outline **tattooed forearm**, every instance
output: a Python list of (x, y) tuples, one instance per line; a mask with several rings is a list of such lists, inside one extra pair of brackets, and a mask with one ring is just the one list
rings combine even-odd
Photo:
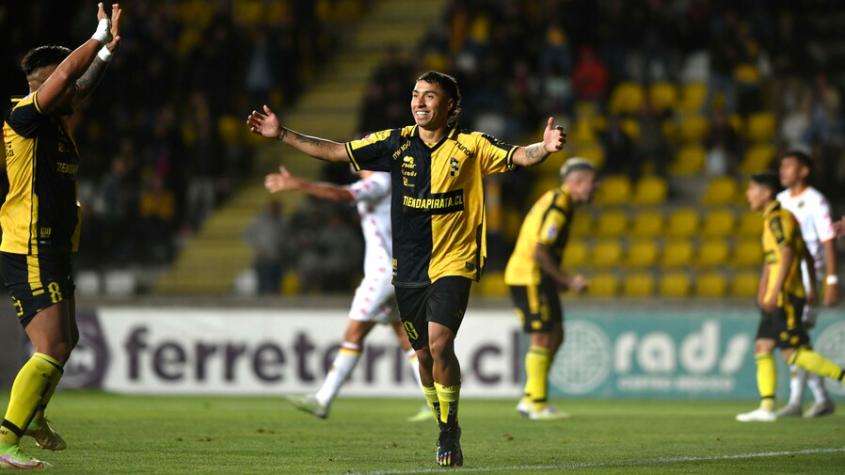
[(344, 144), (321, 138), (307, 135), (283, 127), (279, 135), (279, 139), (291, 146), (313, 157), (324, 160), (333, 161), (348, 161), (346, 149)]
[(284, 141), (288, 134), (289, 130), (286, 128), (282, 127), (280, 132), (277, 138), (281, 141), (284, 142)]
[(524, 148), (524, 155), (528, 165), (532, 165), (538, 163), (546, 158), (549, 154), (545, 149), (542, 143), (537, 143), (528, 146)]
[(108, 64), (97, 56), (83, 75), (78, 79), (76, 83), (78, 90), (79, 99), (82, 100), (86, 99), (100, 83), (103, 77)]
[(306, 144), (320, 147), (330, 143), (329, 141), (310, 136), (294, 132), (293, 137), (296, 140)]

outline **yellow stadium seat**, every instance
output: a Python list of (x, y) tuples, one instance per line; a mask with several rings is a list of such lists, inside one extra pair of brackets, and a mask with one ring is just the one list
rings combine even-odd
[(636, 182), (633, 196), (631, 200), (633, 205), (656, 205), (665, 203), (668, 187), (665, 179), (657, 176), (645, 176)]
[(637, 239), (629, 244), (624, 263), (626, 267), (639, 269), (653, 266), (657, 261), (659, 254), (659, 248), (654, 239)]
[(588, 264), (589, 254), (589, 247), (586, 241), (579, 239), (572, 239), (567, 245), (564, 252), (563, 261), (563, 268), (568, 271), (580, 269), (584, 267)]
[(670, 214), (666, 230), (668, 235), (672, 237), (688, 237), (698, 232), (700, 219), (697, 209), (689, 207), (683, 207), (677, 209)]
[(595, 116), (599, 114), (599, 110), (596, 103), (592, 101), (576, 101), (574, 106), (575, 116), (581, 118), (590, 118)]
[(769, 142), (775, 138), (777, 125), (774, 113), (770, 112), (761, 112), (750, 115), (747, 122), (747, 136), (751, 141), (756, 143), (765, 142)]
[(687, 273), (678, 271), (664, 273), (661, 277), (659, 283), (659, 294), (664, 297), (683, 298), (689, 295), (691, 286), (690, 279)]
[(727, 292), (728, 286), (727, 280), (722, 272), (715, 271), (698, 275), (696, 279), (696, 295), (700, 297), (715, 298), (720, 298), (725, 296)]
[(662, 233), (664, 220), (663, 215), (660, 211), (652, 210), (647, 211), (638, 211), (634, 217), (630, 233), (633, 237), (640, 238), (652, 238), (657, 237)]
[(672, 269), (682, 267), (689, 267), (693, 261), (694, 253), (693, 243), (687, 239), (675, 239), (665, 243), (662, 253), (661, 265), (665, 268)]
[(640, 125), (637, 119), (632, 117), (628, 117), (621, 121), (621, 125), (622, 129), (629, 139), (634, 141), (638, 141), (640, 137)]
[(619, 205), (626, 204), (630, 201), (631, 191), (631, 183), (627, 176), (620, 175), (606, 176), (601, 182), (594, 198), (594, 202), (599, 205)]
[(644, 100), (644, 91), (640, 84), (633, 82), (623, 82), (616, 86), (611, 94), (609, 106), (610, 113), (615, 115), (630, 114), (637, 113), (642, 109)]
[(595, 234), (600, 237), (617, 237), (621, 236), (626, 232), (628, 225), (628, 217), (625, 211), (615, 209), (600, 213), (597, 219), (595, 229)]
[(619, 241), (614, 239), (605, 239), (597, 242), (592, 249), (590, 262), (594, 267), (602, 269), (619, 266), (622, 260), (622, 247)]
[(751, 271), (736, 273), (732, 279), (731, 288), (731, 295), (735, 297), (743, 297), (747, 298), (754, 297), (757, 295), (759, 283), (759, 274)]
[(752, 146), (747, 150), (739, 168), (743, 174), (750, 174), (762, 171), (768, 168), (775, 157), (776, 151), (774, 146), (766, 144), (758, 144)]
[(599, 273), (590, 277), (589, 281), (589, 285), (587, 290), (587, 294), (592, 297), (615, 297), (619, 288), (619, 279), (615, 274), (609, 273)]
[(763, 223), (762, 216), (759, 212), (753, 211), (746, 211), (740, 217), (738, 229), (738, 235), (743, 238), (757, 238), (759, 239), (762, 234), (762, 225)]
[(530, 192), (529, 199), (532, 204), (535, 202), (548, 191), (559, 187), (561, 182), (557, 174), (550, 176), (540, 176), (533, 184)]
[(298, 276), (295, 272), (287, 271), (283, 276), (280, 286), (280, 290), (282, 294), (287, 295), (296, 295), (300, 293), (301, 289), (300, 282)]
[(681, 100), (678, 106), (679, 110), (688, 113), (697, 113), (702, 111), (705, 105), (708, 93), (706, 84), (697, 82), (686, 84), (683, 86)]
[(590, 161), (597, 169), (601, 169), (605, 161), (604, 149), (599, 143), (592, 143), (584, 145), (575, 148), (575, 155)]
[(579, 117), (571, 128), (567, 130), (567, 143), (575, 145), (584, 144), (591, 144), (597, 142), (597, 137), (595, 129), (591, 120), (581, 117)]
[(734, 253), (733, 262), (734, 266), (741, 268), (747, 268), (751, 267), (758, 268), (762, 264), (763, 256), (761, 238), (755, 238), (741, 239), (736, 245)]
[(701, 143), (707, 135), (709, 128), (709, 123), (706, 117), (697, 114), (695, 115), (687, 115), (682, 118), (679, 129), (681, 140), (685, 143)]
[(481, 295), (487, 297), (505, 297), (509, 295), (509, 291), (508, 287), (505, 283), (503, 274), (500, 272), (489, 272), (491, 273), (486, 273), (479, 283), (479, 290)]
[(669, 170), (670, 174), (677, 176), (690, 176), (698, 174), (703, 170), (706, 158), (706, 150), (700, 145), (696, 144), (684, 145), (677, 153), (673, 161), (670, 165)]
[(678, 93), (677, 88), (673, 83), (662, 81), (651, 85), (649, 89), (649, 96), (653, 110), (657, 112), (662, 112), (668, 109), (674, 109), (678, 101)]
[(720, 237), (727, 236), (734, 231), (736, 219), (734, 213), (731, 209), (717, 209), (710, 211), (705, 215), (701, 230), (702, 235), (706, 237)]
[(730, 256), (730, 247), (727, 241), (723, 239), (708, 239), (701, 244), (698, 250), (696, 261), (696, 265), (700, 268), (707, 268), (722, 267), (727, 263)]
[(702, 203), (706, 205), (725, 205), (731, 203), (734, 199), (738, 191), (738, 186), (736, 182), (732, 177), (724, 176), (711, 179), (708, 184), (702, 197)]
[(230, 115), (222, 116), (218, 119), (218, 133), (222, 141), (227, 144), (238, 144), (244, 142), (244, 137), (243, 130), (245, 130), (240, 119)]
[(585, 211), (581, 212), (576, 211), (571, 224), (570, 232), (572, 237), (584, 237), (591, 234), (593, 225), (593, 218), (591, 214)]
[(653, 295), (655, 286), (655, 282), (653, 277), (650, 273), (644, 272), (638, 272), (626, 276), (623, 282), (623, 294), (628, 297), (648, 297)]

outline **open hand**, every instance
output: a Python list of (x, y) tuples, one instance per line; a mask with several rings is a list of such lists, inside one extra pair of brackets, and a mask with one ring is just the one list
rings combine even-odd
[[(112, 40), (105, 45), (112, 53), (118, 46), (120, 41), (119, 30), (120, 18), (122, 13), (122, 9), (118, 3), (112, 3), (111, 22), (111, 30)], [(102, 2), (99, 7), (102, 9)], [(99, 11), (98, 16), (99, 18)]]
[(550, 153), (556, 152), (562, 149), (566, 142), (566, 133), (562, 125), (554, 125), (554, 117), (549, 117), (544, 131), (543, 140), (543, 144), (546, 151)]
[(263, 113), (255, 110), (249, 115), (246, 122), (252, 133), (268, 138), (279, 138), (280, 134), (283, 130), (276, 114), (265, 104), (263, 107)]
[(269, 192), (274, 193), (280, 191), (290, 190), (298, 188), (300, 183), (299, 179), (290, 174), (290, 172), (283, 166), (279, 166), (279, 172), (266, 175), (265, 180), (265, 187)]

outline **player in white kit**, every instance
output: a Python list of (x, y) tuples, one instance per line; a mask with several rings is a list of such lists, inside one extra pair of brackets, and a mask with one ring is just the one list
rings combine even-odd
[[(360, 219), (365, 242), (364, 277), (356, 290), (349, 313), (349, 319), (341, 346), (329, 372), (320, 388), (315, 394), (303, 397), (295, 396), (287, 398), (296, 408), (321, 418), (327, 418), (332, 403), (342, 386), (354, 369), (362, 353), (364, 340), (377, 323), (389, 323), (396, 334), (400, 344), (413, 368), (413, 372), (419, 386), (419, 373), (416, 354), (409, 342), (399, 319), (392, 282), (392, 239), (390, 210), (391, 178), (388, 172), (359, 171), (360, 180), (348, 186), (341, 186), (329, 183), (311, 182), (290, 174), (285, 167), (280, 167), (280, 172), (266, 175), (265, 186), (269, 192), (297, 190), (320, 199), (337, 202), (355, 202)], [(425, 406), (411, 420), (423, 419), (432, 417), (429, 408)]]
[[(820, 277), (824, 298), (824, 305), (833, 306), (838, 301), (838, 284), (835, 243), (836, 237), (831, 218), (830, 207), (825, 197), (808, 183), (813, 164), (812, 159), (803, 152), (793, 151), (784, 155), (780, 165), (780, 182), (786, 189), (777, 195), (778, 200), (784, 208), (792, 213), (798, 222), (806, 245), (815, 263), (816, 275)], [(811, 389), (815, 402), (811, 408), (805, 413), (803, 417), (817, 417), (833, 414), (835, 407), (824, 385), (823, 378), (793, 366), (791, 372), (789, 403), (778, 411), (778, 417), (803, 415), (801, 405), (805, 383)], [(814, 303), (808, 301), (804, 308), (803, 322), (807, 331), (816, 324), (817, 312)], [(805, 288), (810, 288), (809, 274), (804, 262), (802, 269)]]

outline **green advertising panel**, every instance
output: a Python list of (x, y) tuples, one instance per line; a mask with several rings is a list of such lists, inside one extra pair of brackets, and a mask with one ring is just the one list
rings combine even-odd
[[(550, 392), (555, 396), (648, 399), (754, 399), (758, 398), (753, 350), (759, 315), (752, 309), (745, 311), (715, 309), (712, 313), (699, 310), (605, 311), (586, 310), (567, 312), (565, 344), (558, 353), (550, 374)], [(811, 335), (815, 350), (845, 366), (845, 311), (823, 311)], [(787, 366), (778, 354), (778, 400), (787, 399), (789, 374)], [(839, 382), (828, 380), (827, 386), (834, 397), (842, 399), (845, 390)]]

